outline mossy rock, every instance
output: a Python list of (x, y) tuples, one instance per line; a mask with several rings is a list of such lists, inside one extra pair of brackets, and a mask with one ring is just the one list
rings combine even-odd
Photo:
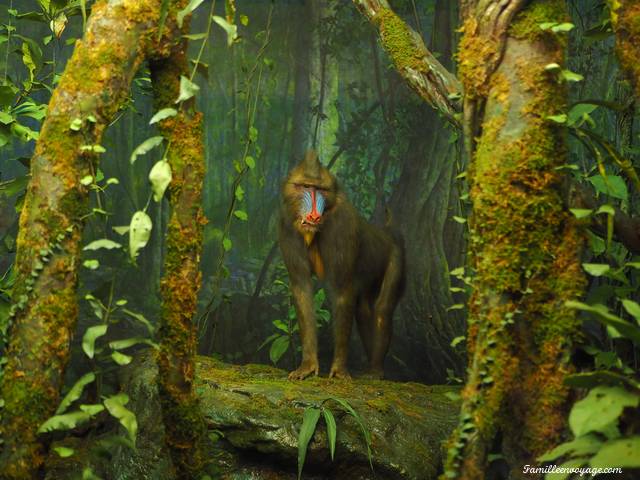
[[(441, 470), (442, 444), (456, 424), (458, 405), (444, 395), (457, 389), (449, 386), (429, 386), (413, 383), (400, 383), (356, 379), (350, 382), (318, 378), (291, 382), (283, 370), (261, 365), (234, 366), (206, 357), (198, 357), (196, 389), (209, 431), (219, 437), (211, 446), (211, 457), (216, 465), (216, 477), (227, 479), (296, 479), (298, 453), (297, 438), (305, 407), (324, 404), (333, 411), (337, 424), (337, 441), (334, 462), (330, 457), (325, 426), (322, 418), (310, 444), (302, 477), (306, 479), (435, 479)], [(144, 355), (126, 369), (123, 379), (123, 388), (131, 398), (128, 407), (136, 413), (139, 425), (136, 452), (124, 448), (104, 467), (106, 478), (117, 480), (172, 479), (170, 459), (162, 443), (163, 429), (156, 383), (157, 368), (150, 355)], [(358, 423), (335, 402), (332, 397), (344, 398), (358, 413), (371, 434), (373, 472), (369, 464), (366, 445)]]

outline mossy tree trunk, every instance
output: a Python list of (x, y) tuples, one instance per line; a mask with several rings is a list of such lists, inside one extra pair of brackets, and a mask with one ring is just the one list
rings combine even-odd
[[(202, 114), (194, 111), (194, 102), (190, 101), (179, 109), (178, 114), (160, 122), (160, 131), (168, 142), (168, 159), (172, 172), (172, 180), (168, 189), (171, 212), (166, 239), (167, 243), (163, 277), (161, 281), (162, 311), (158, 360), (159, 371), (158, 382), (167, 444), (179, 478), (195, 479), (206, 463), (202, 446), (206, 429), (193, 388), (195, 368), (194, 357), (197, 345), (197, 330), (193, 319), (196, 312), (198, 292), (201, 284), (200, 259), (202, 248), (202, 233), (205, 220), (201, 206), (202, 187), (204, 179), (204, 151), (202, 139)], [(175, 47), (168, 58), (150, 64), (156, 109), (174, 107), (180, 91), (180, 76), (190, 76), (186, 52), (187, 44), (185, 40)]]
[(640, 3), (635, 0), (610, 0), (608, 1), (611, 12), (611, 16), (616, 36), (616, 51), (622, 67), (626, 72), (634, 86), (636, 98), (640, 98)]
[[(168, 47), (165, 42), (156, 42), (162, 0), (106, 0), (95, 3), (83, 39), (78, 42), (49, 104), (48, 115), (43, 125), (31, 164), (31, 177), (21, 215), (16, 260), (17, 279), (13, 295), (15, 300), (7, 364), (2, 383), (2, 394), (5, 404), (2, 414), (1, 432), (4, 442), (0, 465), (3, 479), (34, 479), (43, 462), (44, 448), (36, 433), (39, 427), (56, 409), (69, 355), (70, 339), (77, 319), (76, 289), (83, 219), (89, 211), (88, 188), (79, 183), (82, 178), (96, 173), (97, 158), (81, 146), (100, 144), (104, 131), (126, 100), (135, 73), (148, 54), (161, 55)], [(172, 10), (180, 2), (171, 2)]]
[(474, 292), (471, 300), (467, 343), (470, 359), (459, 424), (450, 441), (445, 473), (448, 478), (483, 479), (488, 465), (487, 457), (499, 434), (502, 439), (502, 451), (511, 470), (511, 478), (523, 478), (523, 464), (535, 464), (535, 458), (560, 441), (564, 430), (569, 390), (562, 382), (571, 369), (570, 356), (573, 339), (579, 335), (579, 323), (574, 312), (565, 307), (565, 302), (582, 294), (584, 281), (579, 262), (582, 239), (569, 213), (564, 210), (562, 194), (563, 175), (556, 168), (566, 161), (565, 132), (545, 117), (563, 112), (565, 105), (565, 89), (545, 66), (554, 63), (563, 64), (565, 42), (561, 35), (540, 30), (540, 23), (566, 21), (565, 3), (561, 0), (503, 1), (501, 10), (491, 1), (465, 2), (463, 36), (460, 46), (460, 69), (465, 92), (465, 131), (474, 134), (466, 140), (472, 153), (469, 174), (473, 214), (470, 220), (472, 265), (475, 271)]

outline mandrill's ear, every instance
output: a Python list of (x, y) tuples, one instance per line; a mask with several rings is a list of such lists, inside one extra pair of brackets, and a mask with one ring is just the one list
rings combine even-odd
[(302, 163), (305, 174), (310, 177), (314, 177), (319, 178), (321, 165), (317, 153), (313, 150), (308, 150), (305, 155), (304, 159)]

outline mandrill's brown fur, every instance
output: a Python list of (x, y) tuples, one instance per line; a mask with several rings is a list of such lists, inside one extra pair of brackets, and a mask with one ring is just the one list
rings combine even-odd
[[(384, 359), (388, 350), (392, 331), (391, 321), (394, 309), (402, 292), (404, 280), (404, 260), (402, 242), (388, 227), (381, 228), (367, 223), (354, 208), (332, 174), (321, 165), (315, 152), (309, 151), (302, 162), (291, 170), (282, 187), (281, 217), (279, 227), (279, 244), (289, 273), (291, 290), (300, 327), (303, 356), (301, 365), (289, 375), (289, 379), (301, 379), (319, 372), (316, 323), (313, 300), (312, 274), (325, 281), (332, 302), (335, 327), (334, 344), (334, 356), (329, 377), (351, 378), (347, 369), (348, 345), (354, 317), (370, 363), (370, 375), (380, 379), (383, 374)], [(313, 223), (305, 222), (300, 207), (304, 190), (314, 190), (325, 196), (325, 209), (319, 220)]]

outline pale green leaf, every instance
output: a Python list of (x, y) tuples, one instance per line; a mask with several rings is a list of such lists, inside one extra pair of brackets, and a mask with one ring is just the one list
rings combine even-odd
[(80, 184), (84, 186), (87, 186), (92, 184), (93, 180), (93, 176), (92, 175), (89, 175), (85, 176), (80, 180)]
[(610, 269), (610, 265), (606, 264), (601, 264), (583, 263), (582, 265), (584, 270), (591, 275), (596, 277), (601, 276), (607, 273)]
[(75, 453), (74, 449), (62, 446), (56, 446), (58, 447), (53, 447), (53, 450), (57, 453), (59, 457), (64, 458), (66, 458), (71, 456)]
[(542, 462), (549, 462), (560, 458), (566, 455), (569, 455), (573, 457), (578, 456), (591, 455), (598, 451), (603, 442), (595, 435), (588, 434), (559, 445), (550, 451), (537, 458), (537, 461)]
[(155, 136), (147, 139), (138, 146), (134, 150), (131, 155), (130, 159), (130, 163), (133, 164), (136, 160), (138, 156), (146, 154), (154, 148), (163, 143), (164, 137), (160, 136)]
[(130, 257), (134, 260), (137, 256), (139, 251), (146, 246), (151, 236), (152, 224), (151, 218), (143, 211), (136, 211), (132, 217), (129, 229), (129, 243)]
[(180, 81), (180, 89), (179, 96), (175, 103), (179, 103), (187, 100), (191, 98), (196, 95), (200, 88), (197, 84), (193, 83), (190, 79), (184, 76), (181, 76)]
[(225, 251), (230, 251), (232, 247), (232, 243), (230, 239), (228, 238), (224, 238), (223, 241), (223, 247)]
[(242, 210), (235, 210), (234, 212), (234, 216), (241, 220), (246, 221), (248, 220), (248, 216), (246, 212)]
[(80, 411), (76, 411), (65, 414), (52, 416), (39, 427), (38, 433), (44, 433), (56, 430), (70, 430), (74, 428), (78, 425), (87, 421), (92, 417), (89, 413)]
[(95, 375), (93, 372), (89, 372), (81, 377), (71, 388), (62, 400), (59, 405), (56, 411), (56, 415), (62, 414), (72, 403), (81, 397), (83, 391), (85, 386), (91, 383), (95, 380)]
[(569, 416), (569, 424), (573, 434), (577, 437), (592, 432), (599, 432), (604, 433), (612, 423), (614, 426), (625, 407), (637, 407), (640, 399), (638, 395), (630, 392), (621, 387), (599, 386), (591, 390), (584, 399), (580, 400), (574, 404)]
[(309, 443), (315, 431), (321, 412), (319, 408), (315, 407), (308, 407), (303, 414), (303, 421), (298, 438), (298, 480), (301, 479), (302, 470), (306, 459), (306, 456)]
[(88, 251), (92, 251), (102, 249), (106, 249), (110, 250), (114, 249), (121, 248), (121, 244), (105, 238), (103, 239), (95, 240), (84, 247), (83, 250)]
[(628, 468), (640, 468), (640, 436), (637, 435), (627, 438), (612, 440), (604, 444), (597, 454), (590, 459), (590, 466), (596, 468), (608, 468), (617, 467), (625, 469)]
[(111, 356), (115, 363), (119, 365), (126, 365), (130, 363), (132, 361), (133, 357), (130, 356), (119, 352), (117, 351), (113, 351), (115, 352), (112, 352)]
[(149, 180), (152, 186), (153, 197), (156, 202), (159, 202), (162, 198), (166, 189), (172, 180), (172, 171), (169, 162), (165, 160), (160, 160), (154, 165), (149, 174)]
[(587, 209), (571, 208), (570, 210), (573, 215), (578, 219), (580, 219), (585, 218), (589, 216), (593, 213), (593, 209)]
[(164, 108), (157, 112), (151, 119), (149, 123), (150, 125), (161, 121), (167, 118), (169, 118), (176, 115), (177, 114), (177, 110), (172, 108)]
[(93, 358), (95, 353), (95, 341), (100, 337), (106, 334), (107, 328), (107, 324), (93, 326), (88, 328), (83, 336), (82, 345), (83, 350), (89, 358)]
[(629, 299), (623, 299), (622, 302), (625, 309), (628, 313), (634, 317), (640, 326), (640, 305), (634, 301)]
[(212, 18), (218, 25), (224, 29), (227, 35), (227, 43), (230, 47), (238, 38), (237, 30), (237, 26), (228, 22), (225, 18), (218, 16), (213, 16)]
[(249, 169), (253, 170), (256, 166), (256, 162), (254, 158), (251, 156), (246, 156), (245, 159), (245, 163)]
[(203, 3), (204, 0), (190, 0), (189, 4), (183, 9), (178, 12), (176, 17), (177, 21), (179, 27), (182, 28), (183, 23), (186, 16), (190, 14)]
[(120, 423), (127, 431), (131, 440), (135, 445), (138, 427), (136, 418), (134, 414), (124, 406), (129, 400), (127, 394), (118, 394), (104, 400), (104, 405), (112, 416), (118, 419)]
[(83, 262), (83, 266), (88, 269), (92, 270), (96, 270), (100, 265), (99, 261), (94, 259), (88, 259)]

